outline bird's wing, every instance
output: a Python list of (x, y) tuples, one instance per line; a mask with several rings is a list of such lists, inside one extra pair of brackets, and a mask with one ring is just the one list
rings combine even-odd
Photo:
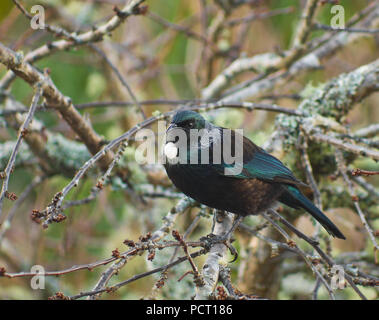
[(241, 175), (246, 178), (257, 178), (261, 180), (298, 185), (305, 185), (294, 176), (291, 170), (286, 167), (281, 161), (273, 156), (262, 149), (258, 149), (250, 160), (246, 163), (244, 163), (243, 168)]
[[(257, 146), (247, 138), (243, 136), (243, 164), (242, 171), (238, 174), (231, 177), (242, 179), (251, 179), (255, 178), (270, 182), (275, 182), (289, 184), (299, 186), (308, 186), (297, 179), (293, 174), (280, 160), (268, 153), (263, 149)], [(225, 167), (231, 167), (236, 164), (227, 164), (223, 163), (214, 167), (219, 174), (225, 175)]]

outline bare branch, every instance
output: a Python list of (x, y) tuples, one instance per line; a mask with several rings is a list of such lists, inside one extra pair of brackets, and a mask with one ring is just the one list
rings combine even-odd
[(18, 138), (8, 162), (8, 163), (2, 175), (3, 177), (3, 182), (1, 191), (0, 196), (0, 220), (2, 215), (3, 201), (5, 197), (9, 198), (8, 194), (8, 185), (10, 177), (11, 172), (15, 162), (18, 151), (22, 143), (24, 136), (28, 134), (27, 130), (31, 121), (32, 121), (38, 102), (42, 94), (42, 83), (38, 82), (36, 85), (35, 93), (33, 97), (29, 111), (24, 121), (19, 130)]

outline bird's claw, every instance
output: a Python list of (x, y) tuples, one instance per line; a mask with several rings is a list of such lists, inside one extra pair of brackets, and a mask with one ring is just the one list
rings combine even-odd
[(231, 263), (235, 262), (238, 258), (238, 253), (236, 249), (232, 246), (230, 242), (225, 242), (225, 244), (229, 250), (232, 255), (233, 255), (233, 259), (230, 261), (228, 262)]
[(238, 252), (237, 251), (231, 244), (234, 240), (235, 239), (230, 239), (225, 235), (220, 236), (212, 233), (200, 238), (200, 242), (201, 241), (205, 242), (205, 247), (207, 250), (211, 250), (210, 249), (213, 245), (222, 243), (223, 244), (228, 248), (230, 252), (234, 257), (232, 261), (229, 262), (231, 263), (237, 260), (238, 256)]
[(211, 246), (215, 244), (223, 243), (229, 239), (225, 236), (226, 235), (221, 236), (211, 233), (207, 235), (200, 238), (200, 241), (206, 242), (207, 246)]

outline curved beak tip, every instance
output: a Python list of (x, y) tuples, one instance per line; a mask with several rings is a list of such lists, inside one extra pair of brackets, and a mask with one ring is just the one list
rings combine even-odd
[(166, 133), (170, 131), (171, 130), (176, 127), (176, 124), (175, 123), (171, 123), (168, 128), (167, 127)]

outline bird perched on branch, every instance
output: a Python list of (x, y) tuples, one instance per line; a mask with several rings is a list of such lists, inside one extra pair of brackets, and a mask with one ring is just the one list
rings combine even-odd
[[(309, 212), (332, 236), (342, 239), (346, 239), (339, 229), (300, 191), (300, 187), (307, 186), (296, 178), (291, 171), (279, 160), (236, 131), (215, 126), (206, 120), (198, 113), (188, 110), (182, 110), (175, 114), (166, 132), (166, 140), (164, 148), (165, 162), (164, 166), (169, 177), (177, 188), (190, 197), (203, 204), (213, 208), (230, 212), (236, 214), (238, 223), (245, 216), (259, 214), (272, 207), (275, 203), (280, 202), (294, 209), (302, 208)], [(235, 222), (232, 229), (236, 227)]]

